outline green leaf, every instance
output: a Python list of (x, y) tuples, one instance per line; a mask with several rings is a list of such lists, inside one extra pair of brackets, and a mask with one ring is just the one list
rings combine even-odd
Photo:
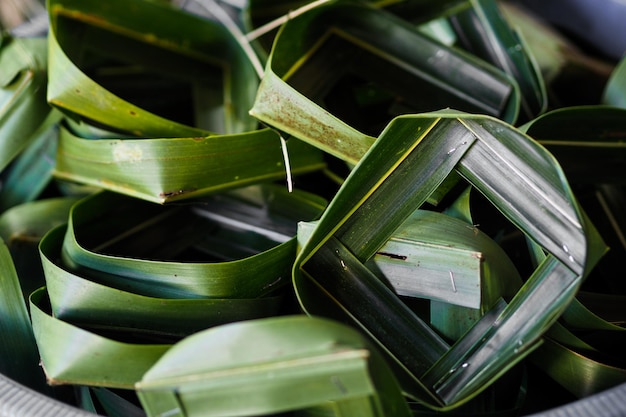
[[(578, 297), (584, 297), (588, 300), (602, 300), (602, 310), (614, 310), (613, 319), (623, 323), (623, 297), (595, 294), (579, 291), (576, 298), (567, 307), (558, 322), (553, 324), (543, 337), (544, 343), (529, 358), (535, 365), (571, 393), (579, 397), (584, 397), (604, 390), (626, 381), (626, 368), (621, 358), (625, 329), (598, 316), (579, 301)], [(545, 259), (545, 254), (540, 254), (539, 259)], [(611, 346), (607, 348), (607, 340)]]
[(103, 414), (109, 417), (144, 417), (146, 412), (138, 405), (126, 398), (129, 395), (123, 396), (110, 389), (99, 387), (94, 387), (78, 386), (79, 396), (79, 400), (82, 408), (95, 414)]
[(147, 296), (165, 298), (254, 298), (270, 294), (288, 283), (289, 272), (295, 256), (297, 221), (317, 218), (325, 207), (325, 201), (317, 196), (301, 191), (289, 192), (282, 187), (270, 185), (258, 185), (227, 193), (214, 195), (194, 204), (173, 206), (163, 206), (108, 192), (98, 194), (83, 200), (72, 209), (63, 246), (62, 256), (64, 267), (70, 271), (105, 285)]
[[(243, 11), (243, 22), (248, 31), (245, 37), (258, 43), (259, 52), (266, 55), (270, 50), (278, 29), (289, 20), (313, 8), (324, 4), (328, 0), (320, 0), (316, 1), (306, 0), (251, 0), (246, 2)], [(458, 9), (467, 8), (467, 0), (443, 0), (435, 2), (428, 0), (393, 1), (381, 0), (368, 1), (373, 7), (382, 8), (415, 24), (427, 22), (453, 12)]]
[[(280, 317), (236, 323), (218, 327), (195, 334), (178, 343), (152, 367), (136, 385), (139, 397), (149, 416), (163, 415), (184, 416), (264, 415), (313, 407), (330, 403), (335, 404), (337, 416), (408, 416), (409, 412), (398, 385), (384, 362), (357, 332), (343, 325), (319, 318), (310, 318), (302, 315)], [(197, 357), (199, 350), (205, 354)]]
[(0, 372), (10, 378), (35, 390), (50, 395), (55, 394), (46, 383), (45, 377), (39, 365), (39, 355), (28, 312), (27, 299), (31, 291), (44, 283), (37, 245), (42, 236), (51, 228), (59, 224), (66, 222), (70, 206), (76, 200), (69, 198), (60, 198), (32, 202), (16, 206), (4, 212), (0, 217), (0, 299), (0, 335), (0, 351), (2, 355), (0, 361)]
[[(113, 0), (106, 4), (67, 0), (50, 0), (48, 6), (50, 17), (50, 83), (48, 89), (48, 101), (72, 117), (78, 116), (89, 122), (140, 137), (205, 137), (211, 132), (238, 133), (255, 129), (256, 123), (247, 113), (255, 94), (258, 81), (252, 66), (232, 35), (220, 24), (181, 11), (163, 2)], [(141, 87), (155, 78), (155, 84), (147, 86), (149, 92), (154, 87), (166, 94), (168, 85), (172, 85), (174, 104), (182, 93), (190, 90), (192, 95), (170, 110), (164, 109), (166, 116), (172, 111), (179, 113), (189, 106), (188, 100), (196, 100), (196, 123), (184, 124), (142, 108), (158, 106), (160, 101), (143, 93), (146, 101), (134, 104), (123, 97), (138, 94), (141, 99)], [(199, 124), (199, 128), (189, 124)]]
[[(325, 166), (320, 153), (297, 141), (291, 141), (284, 150), (278, 136), (268, 130), (254, 131), (259, 123), (248, 115), (258, 84), (255, 70), (239, 41), (224, 25), (177, 10), (165, 4), (135, 0), (129, 13), (127, 2), (117, 0), (106, 5), (90, 5), (72, 0), (51, 0), (49, 5), (51, 24), (50, 47), (51, 61), (48, 100), (68, 116), (108, 132), (106, 141), (89, 141), (68, 129), (62, 129), (55, 175), (60, 178), (93, 185), (160, 203), (190, 198), (207, 193), (316, 170)], [(150, 94), (157, 89), (165, 96), (158, 101)], [(195, 120), (180, 120), (182, 112), (186, 118), (195, 111)], [(110, 136), (112, 132), (119, 132), (117, 137)], [(132, 140), (129, 136), (144, 138)]]
[(22, 204), (9, 209), (0, 216), (0, 236), (5, 242), (10, 251), (19, 280), (25, 303), (31, 292), (45, 284), (38, 246), (44, 235), (50, 230), (67, 222), (68, 217), (71, 206), (76, 202), (78, 198), (66, 197), (59, 197), (40, 200)]
[(0, 213), (11, 207), (34, 200), (40, 195), (52, 179), (52, 173), (55, 163), (55, 157), (57, 145), (58, 133), (56, 124), (60, 121), (61, 114), (55, 111), (51, 111), (48, 116), (34, 133), (32, 141), (12, 162), (0, 176)]
[[(624, 296), (600, 294), (584, 292), (579, 292), (577, 299), (573, 301), (564, 313), (562, 317), (563, 322), (571, 329), (582, 330), (598, 330), (621, 331), (626, 331), (626, 329), (618, 324), (614, 324), (594, 313), (594, 311), (586, 307), (580, 300), (585, 300), (594, 299), (602, 302), (601, 306), (594, 306), (601, 311), (609, 311), (620, 312), (624, 304)], [(620, 323), (626, 320), (626, 314), (622, 314), (618, 317), (612, 317), (616, 322)]]
[(486, 310), (508, 291), (513, 291), (521, 285), (521, 280), (515, 267), (499, 245), (478, 229), (463, 222), (440, 213), (424, 210), (417, 210), (406, 220), (383, 247), (370, 259), (391, 283), (399, 295), (436, 299), (457, 305)]
[(37, 38), (28, 39), (24, 38), (12, 38), (5, 34), (0, 36), (0, 172), (2, 172), (13, 159), (34, 140), (34, 134), (49, 114), (50, 110), (45, 98), (47, 49), (45, 39)]
[(514, 30), (501, 12), (499, 4), (493, 0), (471, 0), (471, 8), (449, 17), (458, 33), (458, 37), (462, 46), (477, 56), (491, 63), (505, 72), (516, 80), (520, 89), (521, 111), (524, 119), (531, 119), (544, 112), (547, 106), (547, 94), (543, 79), (532, 57), (518, 32)]
[[(363, 5), (339, 2), (329, 2), (288, 21), (282, 27), (274, 43), (251, 114), (263, 122), (307, 142), (350, 163), (356, 163), (374, 141), (374, 137), (395, 115), (453, 107), (473, 112), (484, 112), (514, 120), (519, 102), (514, 81), (483, 61), (461, 51), (439, 43), (421, 33), (417, 28), (387, 12)], [(352, 113), (344, 114), (339, 109), (353, 109)], [(354, 130), (353, 125), (367, 134)]]
[(58, 264), (65, 231), (64, 226), (51, 231), (41, 243), (41, 253), (47, 288), (51, 304), (51, 310), (56, 318), (80, 326), (94, 329), (131, 331), (167, 337), (174, 340), (203, 329), (226, 323), (276, 315), (281, 307), (283, 296), (273, 296), (245, 299), (223, 298), (198, 299), (188, 298), (158, 298), (145, 296), (99, 284), (71, 273)]
[[(66, 128), (61, 128), (60, 139), (54, 174), (57, 178), (88, 184), (152, 202), (165, 203), (198, 197), (206, 194), (256, 183), (284, 178), (286, 172), (278, 136), (268, 129), (233, 135), (195, 137), (140, 139), (101, 139), (95, 140), (78, 137)], [(292, 174), (314, 171), (324, 167), (321, 153), (301, 141), (288, 141), (287, 146)]]
[(622, 108), (626, 108), (626, 57), (623, 57), (614, 69), (605, 88), (601, 101), (604, 104)]
[(550, 107), (565, 107), (573, 105), (598, 103), (614, 64), (596, 56), (592, 53), (588, 52), (584, 46), (568, 37), (557, 28), (544, 19), (516, 2), (498, 2), (503, 13), (512, 26), (520, 36), (540, 70), (549, 93)]
[(551, 111), (535, 119), (520, 128), (544, 146), (557, 158), (569, 180), (575, 183), (622, 183), (622, 173), (624, 169), (624, 161), (626, 157), (626, 109), (600, 105), (593, 106), (580, 106), (563, 108)]
[(626, 369), (600, 362), (576, 352), (547, 337), (542, 346), (531, 355), (530, 359), (549, 375), (572, 393), (578, 397), (586, 397), (626, 382)]
[[(626, 301), (624, 295), (616, 294), (603, 294), (586, 291), (580, 291), (576, 297), (585, 308), (592, 312), (594, 316), (600, 317), (603, 324), (596, 324), (597, 319), (587, 325), (587, 328), (616, 330), (616, 329), (623, 329), (622, 325), (625, 320), (623, 306)], [(612, 324), (606, 327), (607, 322)]]
[(4, 241), (0, 240), (0, 288), (3, 288), (0, 292), (0, 335), (0, 351), (2, 355), (0, 362), (0, 372), (10, 378), (34, 389), (46, 392), (45, 381), (38, 365), (38, 353), (30, 323), (29, 317), (17, 274), (9, 251)]
[[(382, 280), (389, 283), (398, 295), (444, 301), (448, 303), (485, 311), (508, 291), (511, 296), (521, 285), (521, 279), (515, 267), (499, 245), (477, 228), (457, 219), (436, 212), (425, 210), (416, 210), (393, 234), (385, 244), (367, 261), (366, 266)], [(298, 236), (299, 244), (303, 246), (315, 227), (315, 223), (299, 223)], [(491, 280), (492, 276), (500, 278)]]
[[(556, 161), (546, 150), (517, 130), (494, 118), (439, 111), (432, 114), (398, 117), (390, 124), (364, 158), (355, 168), (321, 219), (311, 238), (301, 251), (294, 268), (294, 282), (301, 304), (311, 314), (343, 316), (373, 337), (395, 363), (403, 369), (401, 381), (412, 380), (414, 385), (403, 386), (405, 390), (436, 408), (456, 407), (474, 396), (535, 348), (540, 337), (564, 310), (575, 295), (582, 278), (604, 252), (604, 245), (580, 210)], [(424, 202), (452, 170), (456, 170), (515, 225), (540, 245), (550, 254), (505, 308), (501, 307), (486, 315), (450, 349), (378, 279), (371, 277), (363, 263), (371, 258), (409, 215)], [(320, 286), (324, 293), (314, 289), (311, 281)], [(318, 300), (325, 297), (331, 298), (324, 303)], [(348, 284), (355, 286), (352, 291), (346, 289)], [(361, 297), (352, 296), (357, 290)]]
[(81, 386), (76, 388), (77, 402), (81, 409), (85, 410), (92, 413), (97, 414), (96, 406), (93, 397), (92, 399), (90, 388), (86, 386)]
[(30, 308), (34, 335), (37, 341), (42, 364), (49, 384), (73, 384), (112, 387), (130, 389), (156, 361), (169, 349), (170, 345), (129, 343), (107, 338), (67, 323), (52, 316), (46, 309), (47, 298), (45, 287), (31, 294)]

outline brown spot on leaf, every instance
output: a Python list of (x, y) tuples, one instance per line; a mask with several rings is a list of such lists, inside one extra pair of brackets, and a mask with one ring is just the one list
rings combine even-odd
[(178, 190), (165, 192), (162, 192), (158, 195), (162, 198), (169, 198), (191, 192), (195, 191), (195, 189), (182, 189)]
[(388, 257), (392, 259), (396, 259), (405, 261), (407, 260), (407, 256), (405, 255), (401, 255), (392, 253), (384, 252), (377, 252), (378, 255), (384, 256)]

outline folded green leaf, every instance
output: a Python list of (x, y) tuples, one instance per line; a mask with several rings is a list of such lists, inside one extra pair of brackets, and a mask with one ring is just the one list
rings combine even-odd
[(0, 213), (13, 206), (35, 200), (50, 182), (52, 178), (52, 173), (55, 163), (55, 159), (58, 137), (58, 130), (56, 125), (61, 117), (59, 112), (51, 111), (36, 131), (32, 135), (32, 139), (27, 147), (16, 157), (5, 171), (0, 174)]
[[(89, 122), (140, 137), (203, 137), (213, 132), (238, 133), (255, 129), (256, 123), (247, 113), (255, 94), (258, 81), (253, 68), (234, 38), (222, 25), (176, 9), (166, 3), (140, 0), (87, 3), (74, 0), (50, 0), (48, 6), (50, 17), (50, 83), (48, 89), (48, 101), (73, 117), (77, 116)], [(173, 111), (179, 113), (190, 107), (196, 111), (194, 123), (180, 123), (167, 117), (162, 117), (142, 107), (178, 102), (159, 98), (170, 84), (175, 95), (191, 90), (193, 96), (174, 106)], [(156, 82), (141, 91), (141, 87), (154, 78)], [(123, 98), (128, 95), (137, 105)], [(191, 109), (185, 117), (194, 113)]]
[(575, 395), (579, 397), (585, 397), (597, 393), (626, 382), (626, 369), (599, 362), (574, 351), (547, 337), (542, 346), (529, 357), (536, 364), (546, 373)]
[(358, 333), (347, 327), (328, 320), (303, 316), (286, 316), (229, 324), (195, 334), (178, 343), (152, 367), (136, 385), (139, 397), (149, 416), (169, 415), (174, 416), (244, 416), (265, 415), (334, 404), (336, 416), (409, 416), (408, 408), (397, 383), (383, 361)]
[[(246, 2), (243, 11), (243, 22), (248, 31), (246, 38), (259, 42), (261, 53), (267, 54), (271, 49), (272, 43), (280, 26), (294, 17), (307, 11), (311, 8), (320, 6), (328, 1), (322, 0), (315, 1), (307, 0), (251, 0)], [(430, 1), (400, 1), (372, 0), (367, 2), (373, 6), (382, 8), (415, 24), (427, 22), (466, 7), (467, 0), (441, 0), (436, 2)]]
[(493, 0), (472, 0), (470, 8), (449, 17), (455, 27), (461, 44), (465, 48), (477, 56), (482, 58), (504, 71), (516, 80), (520, 88), (521, 112), (525, 120), (532, 119), (546, 110), (547, 102), (547, 93), (541, 75), (518, 32), (514, 31), (500, 10), (499, 3)]
[[(118, 137), (102, 141), (83, 140), (68, 130), (62, 131), (55, 175), (60, 178), (93, 185), (152, 201), (161, 202), (191, 198), (202, 194), (315, 170), (325, 166), (320, 154), (299, 141), (291, 141), (286, 150), (281, 148), (278, 136), (268, 130), (254, 131), (259, 123), (247, 114), (255, 95), (258, 82), (254, 68), (237, 39), (221, 24), (186, 13), (165, 4), (135, 0), (129, 14), (127, 1), (111, 1), (105, 6), (70, 0), (51, 0), (49, 5), (51, 22), (50, 41), (51, 67), (48, 100), (68, 116), (111, 132), (119, 132)], [(182, 112), (185, 116), (195, 111), (195, 120), (178, 121)], [(129, 136), (152, 139), (129, 140)]]
[[(424, 297), (462, 306), (470, 307), (484, 311), (491, 307), (501, 295), (512, 295), (521, 284), (521, 280), (515, 267), (500, 246), (478, 229), (462, 221), (434, 212), (423, 210), (416, 210), (405, 222), (392, 237), (371, 260), (382, 273), (391, 282), (398, 295)], [(414, 252), (407, 247), (410, 242)], [(474, 272), (468, 275), (469, 270)]]
[[(483, 61), (461, 51), (443, 45), (420, 33), (417, 28), (387, 12), (363, 5), (339, 2), (329, 2), (288, 21), (283, 25), (275, 41), (251, 114), (265, 123), (316, 146), (348, 162), (357, 163), (375, 139), (356, 130), (352, 126), (375, 135), (397, 114), (436, 110), (449, 107), (501, 116), (511, 121), (515, 119), (519, 102), (515, 82)], [(339, 109), (352, 109), (353, 113), (343, 114)], [(324, 108), (313, 102), (323, 104)]]
[(561, 108), (547, 113), (520, 127), (524, 132), (538, 141), (552, 153), (562, 166), (569, 180), (575, 183), (624, 183), (622, 174), (626, 168), (626, 115), (626, 109), (608, 106), (596, 105)]
[(0, 372), (18, 382), (47, 395), (56, 395), (47, 385), (39, 364), (39, 354), (30, 321), (27, 298), (33, 290), (44, 284), (44, 279), (38, 252), (38, 244), (41, 238), (49, 229), (66, 222), (70, 206), (76, 201), (70, 198), (57, 198), (21, 204), (6, 211), (0, 216), (0, 299), (0, 352), (2, 353), (0, 361)]
[(287, 284), (291, 266), (295, 257), (297, 221), (316, 219), (325, 207), (325, 200), (306, 192), (295, 190), (290, 194), (284, 187), (269, 185), (258, 185), (226, 193), (214, 195), (187, 205), (163, 206), (108, 192), (101, 193), (83, 200), (72, 209), (61, 256), (65, 268), (81, 276), (118, 289), (158, 298), (254, 298), (269, 294)]
[(24, 300), (26, 303), (31, 292), (45, 284), (38, 248), (40, 241), (48, 231), (67, 222), (71, 206), (76, 202), (78, 198), (66, 197), (60, 197), (41, 200), (22, 204), (9, 209), (0, 216), (0, 236), (5, 242), (11, 253), (22, 291)]
[[(87, 139), (76, 136), (69, 129), (61, 128), (60, 139), (54, 175), (59, 178), (100, 187), (152, 202), (164, 203), (193, 198), (210, 193), (244, 186), (249, 184), (285, 178), (286, 170), (278, 136), (268, 129), (233, 135), (197, 137), (141, 139)], [(300, 140), (288, 141), (287, 147), (292, 175), (318, 170), (325, 165), (320, 152)]]
[[(626, 296), (618, 294), (607, 294), (595, 293), (587, 291), (580, 291), (576, 297), (582, 305), (596, 317), (593, 321), (588, 322), (586, 319), (583, 323), (587, 324), (586, 328), (613, 330), (617, 328), (623, 329), (623, 325), (626, 321), (625, 313), (623, 307), (626, 302)], [(596, 321), (599, 317), (603, 324), (598, 324)], [(575, 320), (579, 325), (582, 321)], [(609, 322), (609, 326), (605, 325)]]
[(586, 50), (584, 46), (569, 37), (541, 16), (525, 7), (520, 2), (498, 2), (503, 13), (512, 26), (520, 36), (529, 52), (539, 68), (549, 93), (550, 107), (565, 107), (573, 105), (598, 103), (609, 76), (614, 68), (614, 64)]
[[(515, 267), (499, 245), (477, 228), (462, 221), (440, 213), (426, 210), (416, 210), (393, 234), (389, 239), (365, 265), (382, 280), (389, 283), (397, 294), (404, 296), (424, 298), (443, 301), (451, 304), (468, 307), (484, 311), (488, 309), (503, 295), (513, 295), (521, 285), (521, 279)], [(298, 236), (299, 243), (302, 247), (314, 229), (316, 223), (299, 223)]]
[[(579, 292), (577, 299), (573, 301), (564, 313), (562, 317), (563, 322), (571, 329), (580, 330), (598, 330), (621, 331), (626, 331), (626, 328), (620, 326), (620, 324), (626, 321), (626, 315), (622, 312), (625, 301), (625, 296), (598, 294), (583, 292)], [(622, 313), (619, 318), (615, 317), (614, 320), (619, 324), (615, 324), (595, 314), (593, 310), (587, 308), (579, 299), (586, 299), (593, 298), (598, 300), (602, 300), (602, 305), (597, 307), (606, 311), (612, 310), (616, 312), (621, 310)]]
[(44, 378), (38, 366), (38, 353), (30, 323), (29, 317), (17, 274), (9, 251), (4, 241), (0, 240), (0, 295), (0, 335), (0, 351), (2, 355), (0, 362), (0, 372), (10, 378), (34, 389), (46, 391)]
[(131, 331), (168, 337), (174, 340), (203, 329), (226, 323), (276, 315), (280, 309), (282, 296), (243, 299), (213, 298), (209, 299), (161, 298), (148, 297), (102, 285), (66, 271), (58, 262), (65, 233), (65, 227), (59, 227), (47, 234), (40, 247), (47, 288), (53, 314), (56, 318), (75, 325), (94, 329)]
[(0, 37), (0, 173), (34, 139), (33, 135), (46, 118), (51, 110), (46, 101), (45, 92), (47, 69), (47, 55), (46, 40), (41, 38), (13, 38), (3, 33)]
[(12, 241), (16, 241), (20, 239), (37, 241), (51, 229), (67, 222), (70, 209), (79, 199), (75, 197), (56, 197), (25, 203), (10, 209), (0, 215), (0, 237), (6, 241), (10, 246)]
[(131, 388), (156, 361), (169, 349), (170, 345), (156, 344), (142, 344), (123, 342), (104, 337), (56, 319), (46, 311), (47, 298), (45, 287), (31, 294), (30, 308), (34, 333), (41, 358), (41, 362), (49, 384), (73, 384), (99, 386), (118, 388)]
[[(358, 164), (325, 213), (297, 260), (294, 269), (294, 282), (301, 303), (310, 314), (348, 314), (349, 320), (372, 336), (404, 371), (405, 377), (430, 392), (430, 397), (419, 389), (410, 393), (438, 408), (454, 407), (473, 397), (536, 347), (540, 337), (563, 311), (574, 296), (584, 276), (604, 252), (603, 242), (581, 212), (558, 165), (552, 156), (522, 133), (495, 118), (446, 112), (425, 115), (398, 117), (385, 130), (363, 160)], [(380, 281), (368, 278), (367, 270), (362, 263), (370, 259), (408, 216), (423, 203), (452, 170), (456, 170), (477, 189), (515, 225), (540, 245), (550, 254), (506, 307), (487, 315), (450, 349), (428, 330), (428, 326), (408, 311)], [(355, 284), (361, 297), (342, 293), (345, 281), (357, 276)], [(325, 295), (315, 290), (307, 280), (316, 281), (331, 297), (331, 302), (319, 302)], [(381, 307), (397, 313), (387, 319)]]
[[(626, 367), (621, 358), (624, 345), (626, 329), (608, 321), (598, 316), (579, 301), (578, 296), (590, 299), (603, 300), (602, 309), (614, 311), (612, 319), (620, 323), (624, 321), (623, 304), (623, 297), (588, 293), (579, 291), (576, 298), (566, 308), (559, 321), (552, 325), (543, 338), (545, 343), (530, 356), (530, 360), (549, 376), (573, 394), (579, 397), (587, 396), (626, 381)], [(545, 255), (541, 254), (537, 259), (545, 259)]]

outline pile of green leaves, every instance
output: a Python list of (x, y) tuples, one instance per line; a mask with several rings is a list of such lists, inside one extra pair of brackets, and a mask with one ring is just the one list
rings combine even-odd
[(51, 407), (61, 401), (89, 412), (112, 416), (299, 416), (524, 415), (568, 404), (626, 383), (623, 258), (626, 253), (626, 191), (623, 174), (626, 163), (626, 60), (615, 62), (581, 49), (513, 4), (492, 0), (316, 1), (250, 0), (240, 8), (227, 1), (197, 0), (180, 5), (156, 0), (48, 0), (48, 35), (28, 38), (3, 33), (0, 43), (0, 346), (0, 373), (48, 397)]

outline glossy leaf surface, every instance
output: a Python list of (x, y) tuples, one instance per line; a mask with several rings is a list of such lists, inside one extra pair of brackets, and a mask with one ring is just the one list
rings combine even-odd
[[(57, 178), (88, 184), (152, 202), (164, 203), (193, 198), (216, 192), (261, 182), (282, 179), (286, 174), (279, 138), (275, 133), (268, 129), (228, 136), (138, 139), (88, 139), (77, 136), (67, 129), (62, 129), (54, 174)], [(303, 142), (289, 141), (287, 146), (293, 175), (322, 169), (325, 165), (320, 153)]]
[[(48, 6), (51, 24), (50, 40), (50, 84), (48, 88), (48, 101), (71, 115), (77, 115), (99, 126), (107, 126), (116, 131), (141, 137), (189, 137), (208, 136), (210, 132), (237, 133), (254, 129), (257, 123), (246, 114), (255, 93), (257, 81), (251, 65), (237, 46), (236, 41), (224, 27), (216, 23), (176, 9), (164, 3), (140, 1), (127, 2), (113, 1), (106, 4), (66, 0), (51, 0)], [(130, 84), (116, 84), (117, 77), (145, 74), (146, 81), (154, 77), (162, 80), (161, 88), (169, 82), (182, 87), (195, 89), (199, 99), (205, 94), (213, 95), (215, 103), (205, 102), (202, 110), (210, 113), (210, 106), (222, 107), (222, 118), (214, 129), (201, 128), (157, 115), (119, 96), (130, 88), (129, 93), (142, 85), (130, 78)], [(199, 124), (207, 124), (200, 113), (196, 118)], [(156, 99), (144, 103), (152, 106), (160, 104)]]
[(580, 106), (564, 108), (549, 112), (521, 127), (526, 133), (534, 138), (554, 154), (563, 168), (569, 180), (577, 184), (586, 183), (622, 184), (624, 179), (621, 173), (625, 170), (626, 152), (624, 141), (626, 137), (626, 109), (610, 106)]
[(163, 344), (151, 344), (129, 343), (107, 338), (67, 323), (53, 317), (46, 309), (47, 295), (44, 287), (31, 295), (30, 308), (34, 332), (42, 363), (49, 384), (72, 384), (127, 388), (132, 388), (142, 376), (165, 352), (171, 346)]
[[(197, 333), (174, 346), (144, 377), (137, 387), (141, 401), (150, 416), (162, 415), (191, 416), (259, 415), (310, 408), (319, 405), (336, 404), (337, 410), (333, 415), (340, 416), (348, 412), (356, 412), (363, 416), (409, 416), (408, 408), (391, 373), (376, 352), (370, 349), (364, 339), (354, 329), (326, 320), (298, 315), (236, 323)], [(189, 356), (199, 351), (206, 353), (189, 362)], [(285, 389), (289, 389), (289, 395), (284, 395)]]
[(4, 33), (0, 38), (0, 173), (33, 139), (33, 135), (39, 126), (46, 118), (51, 111), (45, 99), (45, 90), (47, 78), (47, 51), (45, 39), (15, 39)]
[[(370, 146), (380, 130), (397, 114), (436, 110), (447, 107), (502, 116), (513, 121), (517, 114), (518, 99), (514, 82), (498, 70), (458, 50), (449, 48), (420, 33), (416, 28), (392, 15), (374, 8), (339, 2), (330, 2), (285, 23), (275, 41), (251, 114), (259, 120), (351, 163), (356, 163)], [(348, 115), (332, 112), (331, 95), (334, 84), (352, 78), (365, 81), (352, 87), (365, 95), (347, 99), (341, 107), (357, 109), (368, 106), (367, 96), (379, 97), (393, 107), (397, 101), (400, 109), (375, 114), (363, 120), (353, 119)], [(379, 70), (383, 68), (386, 75), (381, 79)], [(332, 72), (328, 67), (332, 61)]]
[(217, 325), (237, 321), (276, 315), (280, 308), (282, 297), (278, 295), (259, 298), (242, 299), (226, 298), (159, 298), (145, 296), (103, 285), (81, 277), (66, 270), (59, 263), (65, 228), (59, 228), (50, 232), (41, 245), (42, 261), (46, 279), (47, 288), (55, 317), (73, 324), (112, 331), (118, 330), (161, 335), (175, 340), (200, 330)]
[(524, 120), (532, 119), (544, 112), (547, 105), (547, 94), (542, 76), (522, 40), (519, 33), (514, 30), (500, 9), (499, 3), (492, 0), (472, 0), (470, 8), (453, 15), (449, 18), (457, 30), (457, 34), (461, 45), (477, 56), (482, 58), (496, 66), (515, 79), (520, 89), (520, 113)]
[[(435, 407), (455, 406), (472, 397), (535, 347), (539, 338), (571, 301), (583, 276), (605, 249), (601, 240), (587, 241), (586, 229), (594, 237), (593, 227), (586, 223), (557, 164), (550, 154), (518, 131), (493, 118), (443, 112), (427, 115), (397, 118), (387, 128), (367, 155), (357, 166), (325, 214), (296, 262), (294, 281), (302, 304), (310, 314), (332, 314), (339, 307), (349, 315), (351, 321), (372, 336), (410, 377), (433, 395), (428, 401)], [(508, 306), (496, 315), (487, 315), (472, 328), (469, 333), (450, 349), (428, 330), (428, 326), (404, 308), (389, 290), (374, 279), (363, 280), (368, 270), (361, 264), (371, 257), (409, 214), (423, 203), (427, 196), (455, 169), (485, 195), (510, 221), (535, 240), (551, 255), (528, 280)], [(346, 286), (343, 282), (352, 276), (361, 278), (356, 283), (364, 297), (358, 300), (340, 294)], [(316, 282), (338, 306), (326, 312), (325, 304), (314, 301), (322, 295), (310, 289), (310, 281)], [(391, 316), (363, 307), (380, 303), (397, 311)], [(407, 332), (402, 326), (416, 326), (422, 330)], [(420, 350), (420, 359), (416, 362), (411, 350)], [(492, 343), (497, 343), (499, 355), (494, 358)], [(423, 391), (411, 392), (425, 400)], [(383, 316), (394, 317), (394, 321), (384, 320)]]
[(229, 193), (216, 195), (190, 205), (166, 207), (108, 192), (99, 194), (82, 201), (73, 208), (63, 246), (62, 258), (66, 268), (102, 284), (148, 296), (172, 298), (254, 298), (269, 294), (288, 283), (290, 267), (295, 256), (296, 245), (295, 238), (297, 221), (317, 218), (324, 209), (325, 200), (309, 193), (295, 191), (291, 193), (279, 186), (259, 185)]

